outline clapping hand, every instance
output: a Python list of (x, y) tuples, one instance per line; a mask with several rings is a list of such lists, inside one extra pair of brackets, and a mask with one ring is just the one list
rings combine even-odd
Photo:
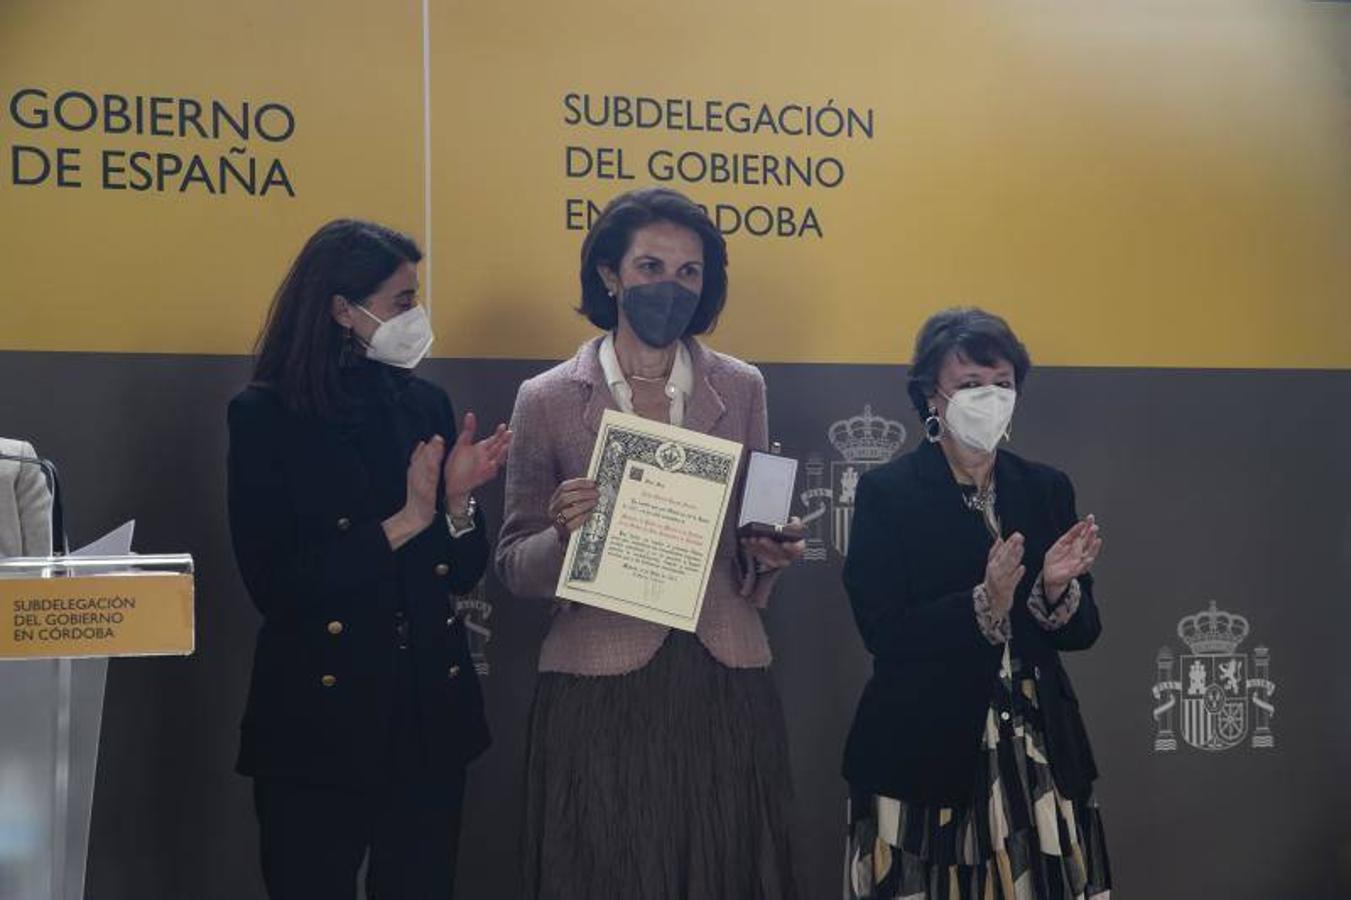
[(450, 510), (463, 509), (471, 492), (496, 477), (506, 459), (513, 433), (503, 424), (499, 424), (493, 434), (475, 443), (476, 419), (474, 412), (467, 412), (456, 440), (445, 458), (444, 467), (445, 493)]
[(1008, 538), (995, 541), (989, 552), (984, 584), (987, 599), (996, 620), (1005, 618), (1012, 606), (1016, 589), (1026, 573), (1026, 567), (1022, 564), (1024, 552), (1024, 536), (1020, 533), (1015, 533)]
[(1081, 576), (1090, 570), (1101, 550), (1103, 542), (1094, 516), (1090, 515), (1069, 529), (1046, 553), (1042, 571), (1043, 590), (1049, 603), (1054, 604), (1060, 599), (1072, 580)]

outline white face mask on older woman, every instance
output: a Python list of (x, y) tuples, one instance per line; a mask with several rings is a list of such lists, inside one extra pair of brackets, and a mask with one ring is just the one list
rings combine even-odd
[(992, 453), (1003, 438), (1007, 437), (1016, 402), (1016, 390), (995, 385), (958, 390), (952, 395), (942, 394), (949, 401), (944, 417), (947, 430), (967, 447), (986, 453)]

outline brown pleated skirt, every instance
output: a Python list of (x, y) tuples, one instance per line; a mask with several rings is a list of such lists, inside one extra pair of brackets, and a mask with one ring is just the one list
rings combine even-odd
[(638, 671), (604, 678), (541, 672), (534, 697), (528, 744), (525, 826), (523, 834), (524, 896), (530, 900), (792, 900), (797, 897), (790, 844), (791, 778), (782, 708), (768, 669), (732, 669), (717, 662), (693, 635), (673, 630), (652, 661)]

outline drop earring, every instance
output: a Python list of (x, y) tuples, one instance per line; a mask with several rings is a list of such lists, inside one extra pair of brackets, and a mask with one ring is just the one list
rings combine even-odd
[(929, 416), (925, 419), (923, 424), (927, 441), (931, 443), (939, 443), (942, 439), (946, 430), (943, 421), (937, 414), (936, 410), (931, 406), (929, 410)]

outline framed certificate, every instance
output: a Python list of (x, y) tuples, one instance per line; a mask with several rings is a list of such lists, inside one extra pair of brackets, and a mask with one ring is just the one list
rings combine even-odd
[(557, 596), (688, 631), (696, 628), (717, 547), (733, 493), (742, 451), (741, 444), (607, 409), (602, 419), (588, 474), (596, 483), (600, 499), (589, 521), (571, 535), (557, 589)]

